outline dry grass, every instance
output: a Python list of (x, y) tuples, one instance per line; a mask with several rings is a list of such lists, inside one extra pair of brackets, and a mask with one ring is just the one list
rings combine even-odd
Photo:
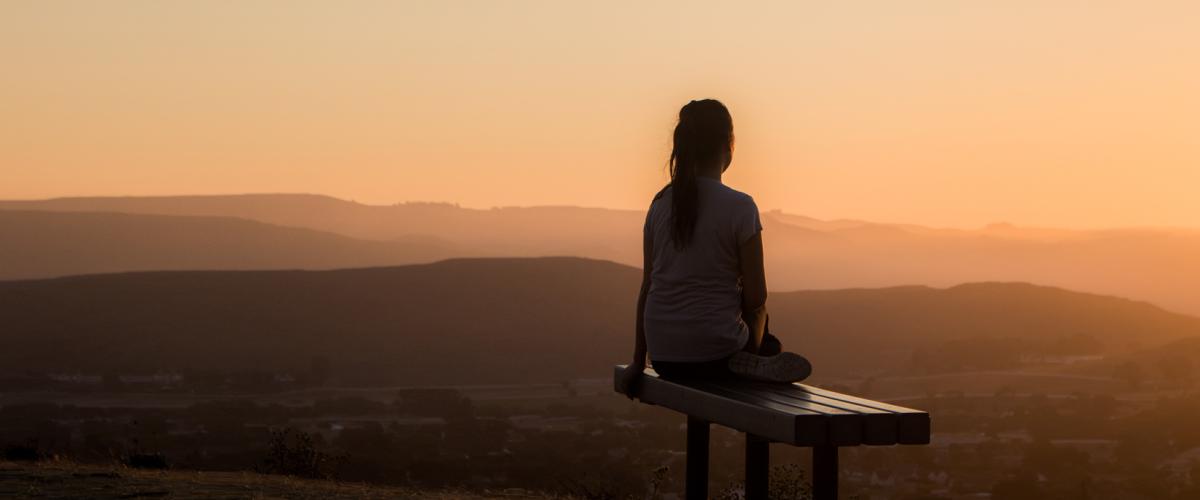
[(120, 466), (85, 465), (64, 461), (49, 461), (33, 463), (0, 461), (0, 498), (99, 499), (377, 499), (476, 499), (484, 498), (533, 499), (553, 498), (519, 491), (500, 491), (483, 495), (451, 491), (429, 491), (351, 483), (342, 483), (242, 472), (158, 471), (132, 469)]

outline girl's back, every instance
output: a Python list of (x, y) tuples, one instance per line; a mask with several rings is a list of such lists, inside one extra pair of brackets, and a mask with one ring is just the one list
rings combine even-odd
[(750, 196), (726, 186), (716, 179), (702, 177), (697, 179), (697, 213), (691, 241), (684, 249), (674, 245), (672, 235), (672, 188), (668, 187), (651, 205), (644, 229), (653, 242), (651, 282), (644, 312), (645, 335), (651, 359), (659, 361), (696, 362), (709, 361), (726, 357), (740, 350), (747, 340), (748, 328), (742, 317), (742, 292), (739, 280), (739, 247), (761, 230), (758, 209)]

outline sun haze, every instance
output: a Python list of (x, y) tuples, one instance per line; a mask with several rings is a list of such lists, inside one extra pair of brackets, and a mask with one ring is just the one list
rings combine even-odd
[(690, 98), (716, 97), (732, 108), (738, 141), (729, 183), (754, 195), (760, 206), (825, 218), (841, 217), (967, 227), (1003, 220), (1021, 224), (1082, 227), (1149, 225), (1200, 226), (1200, 197), (1193, 196), (1200, 168), (1200, 38), (1194, 27), (1200, 11), (1195, 2), (857, 2), (781, 2), (752, 7), (724, 3), (502, 2), (84, 2), (14, 1), (0, 5), (0, 55), (6, 66), (0, 89), (0, 198), (309, 191), (372, 203), (424, 200), (457, 202), (470, 207), (553, 204), (642, 209), (662, 182), (674, 112)]

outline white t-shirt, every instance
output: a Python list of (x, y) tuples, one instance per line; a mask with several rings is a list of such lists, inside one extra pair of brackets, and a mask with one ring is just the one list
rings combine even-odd
[(739, 247), (762, 229), (757, 207), (751, 196), (728, 187), (715, 179), (700, 177), (698, 181), (698, 213), (692, 241), (684, 251), (677, 250), (671, 236), (672, 188), (668, 187), (650, 206), (644, 231), (653, 239), (652, 274), (644, 311), (645, 336), (651, 360), (674, 362), (699, 362), (716, 360), (731, 355), (743, 347), (748, 337), (748, 326), (742, 321)]

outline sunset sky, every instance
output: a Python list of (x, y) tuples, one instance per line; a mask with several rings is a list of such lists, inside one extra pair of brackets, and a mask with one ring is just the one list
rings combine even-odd
[(321, 193), (363, 202), (446, 201), (473, 207), (555, 204), (641, 209), (666, 179), (664, 167), (675, 112), (690, 98), (716, 97), (729, 104), (734, 116), (739, 148), (726, 182), (753, 195), (761, 207), (812, 216), (969, 227), (1000, 221), (1051, 226), (1200, 225), (1200, 2), (1009, 1), (745, 2), (396, 1), (76, 2), (5, 0), (0, 6), (0, 198), (272, 192)]

